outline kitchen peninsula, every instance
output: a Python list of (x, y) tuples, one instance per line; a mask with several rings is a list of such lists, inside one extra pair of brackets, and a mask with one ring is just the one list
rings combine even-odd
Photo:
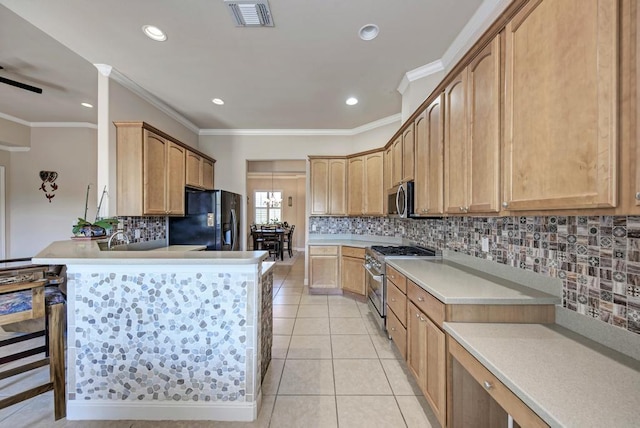
[(59, 241), (51, 244), (34, 258), (34, 263), (66, 265), (68, 278), (67, 291), (68, 336), (67, 341), (67, 419), (228, 420), (254, 420), (260, 407), (262, 364), (266, 364), (261, 345), (272, 333), (261, 324), (263, 301), (270, 307), (271, 292), (263, 297), (263, 277), (272, 266), (262, 262), (268, 256), (265, 251), (227, 252), (205, 251), (101, 251), (96, 241)]

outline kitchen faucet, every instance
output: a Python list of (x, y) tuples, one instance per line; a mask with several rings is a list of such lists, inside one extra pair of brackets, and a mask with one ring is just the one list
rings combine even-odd
[(111, 250), (112, 242), (115, 237), (120, 234), (122, 234), (123, 238), (123, 240), (126, 244), (130, 244), (130, 241), (128, 235), (122, 230), (116, 230), (109, 238), (107, 243), (107, 247), (110, 251)]

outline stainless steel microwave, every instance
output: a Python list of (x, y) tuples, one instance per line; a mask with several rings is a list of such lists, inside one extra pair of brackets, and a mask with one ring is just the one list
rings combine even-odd
[(387, 197), (388, 215), (390, 217), (408, 218), (413, 214), (414, 206), (414, 181), (410, 181), (398, 185), (389, 190)]

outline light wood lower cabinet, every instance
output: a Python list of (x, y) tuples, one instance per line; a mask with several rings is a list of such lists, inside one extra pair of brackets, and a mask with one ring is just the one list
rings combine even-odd
[(331, 290), (335, 290), (339, 292), (340, 281), (339, 272), (340, 272), (339, 265), (340, 261), (339, 256), (339, 246), (309, 246), (309, 287), (311, 291), (320, 291), (327, 292)]
[(446, 424), (446, 337), (444, 332), (424, 313), (410, 301), (407, 305), (407, 357), (408, 367), (417, 380), (419, 386), (438, 420), (444, 427)]
[(365, 288), (364, 259), (364, 248), (359, 248), (343, 246), (341, 253), (341, 281), (340, 283), (342, 290), (347, 291), (364, 297), (366, 291)]
[(508, 428), (508, 414), (514, 418), (514, 427), (549, 427), (546, 423), (515, 395), (455, 340), (449, 337), (448, 341), (450, 372), (448, 379), (449, 387), (449, 405), (448, 426), (452, 428), (465, 428), (469, 426), (469, 421), (473, 421), (473, 426), (479, 428)]

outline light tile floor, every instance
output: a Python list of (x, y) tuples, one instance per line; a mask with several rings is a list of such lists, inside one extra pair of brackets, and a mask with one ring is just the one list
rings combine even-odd
[[(440, 427), (437, 421), (395, 347), (380, 330), (373, 320), (366, 304), (349, 297), (310, 295), (304, 284), (304, 258), (301, 253), (293, 265), (277, 265), (274, 269), (274, 335), (272, 360), (263, 385), (263, 405), (257, 421), (250, 423), (199, 421), (69, 421), (63, 419), (54, 423), (52, 392), (48, 393), (0, 411), (0, 427), (20, 428), (24, 427), (125, 428), (211, 428), (242, 428), (246, 427), (297, 428), (365, 428)], [(0, 398), (18, 388), (27, 388), (47, 379), (49, 368), (45, 367), (10, 380), (0, 381)]]

